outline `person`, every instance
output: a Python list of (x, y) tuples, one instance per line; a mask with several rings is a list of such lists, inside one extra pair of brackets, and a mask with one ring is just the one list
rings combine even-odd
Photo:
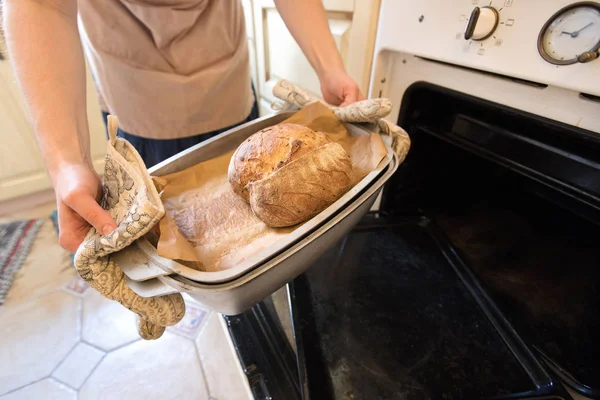
[[(115, 220), (97, 203), (102, 193), (100, 177), (92, 169), (86, 106), (86, 59), (92, 72), (100, 106), (105, 117), (109, 113), (119, 117), (120, 135), (130, 141), (141, 154), (148, 167), (223, 130), (257, 117), (257, 104), (250, 78), (249, 57), (242, 4), (240, 0), (3, 0), (4, 29), (8, 49), (19, 84), (24, 94), (38, 143), (56, 194), (60, 245), (74, 253), (92, 226), (102, 234), (108, 234), (116, 228)], [(275, 0), (276, 7), (287, 27), (318, 75), (324, 101), (342, 106), (364, 98), (357, 85), (347, 74), (329, 28), (321, 0)]]

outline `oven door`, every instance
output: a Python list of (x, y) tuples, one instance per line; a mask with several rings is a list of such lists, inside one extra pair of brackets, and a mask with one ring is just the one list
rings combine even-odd
[(233, 340), (256, 399), (381, 399), (572, 398), (562, 383), (590, 397), (599, 396), (600, 322), (600, 251), (596, 241), (600, 234), (600, 139), (592, 133), (432, 85), (419, 82), (406, 90), (398, 123), (410, 133), (413, 146), (408, 157), (385, 189), (380, 212), (368, 214), (355, 229), (294, 282), (242, 315), (227, 318)]

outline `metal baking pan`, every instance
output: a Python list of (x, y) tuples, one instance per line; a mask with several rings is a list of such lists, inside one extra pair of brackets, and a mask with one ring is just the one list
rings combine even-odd
[[(307, 270), (318, 257), (344, 237), (362, 218), (370, 209), (383, 187), (399, 166), (397, 159), (393, 154), (391, 161), (378, 179), (362, 191), (356, 198), (316, 229), (301, 240), (274, 257), (230, 282), (215, 284), (205, 284), (192, 281), (179, 274), (160, 276), (144, 281), (135, 281), (126, 277), (128, 286), (142, 297), (149, 297), (178, 292), (187, 293), (206, 307), (226, 315), (236, 315), (243, 312)], [(142, 253), (137, 256), (137, 262), (153, 265), (153, 261)]]
[[(212, 284), (231, 282), (302, 240), (347, 205), (385, 173), (395, 156), (386, 137), (382, 137), (388, 151), (387, 155), (372, 172), (366, 176), (348, 192), (322, 212), (267, 248), (232, 268), (225, 270), (208, 272), (195, 269), (178, 262), (158, 256), (155, 246), (145, 237), (141, 238), (128, 247), (113, 256), (129, 279), (135, 281), (144, 281), (161, 276), (176, 274), (191, 281)], [(278, 124), (293, 115), (295, 111), (286, 111), (250, 122), (197, 145), (168, 159), (149, 170), (150, 175), (161, 176), (181, 171), (202, 162), (234, 150), (248, 137), (261, 129)], [(365, 128), (352, 124), (344, 124), (352, 136), (371, 134)]]

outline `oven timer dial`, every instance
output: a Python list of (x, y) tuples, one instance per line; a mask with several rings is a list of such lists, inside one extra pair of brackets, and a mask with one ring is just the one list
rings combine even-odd
[(560, 10), (549, 19), (543, 27), (538, 38), (538, 50), (541, 56), (550, 63), (558, 65), (566, 65), (589, 62), (599, 57), (600, 49), (600, 3), (592, 2), (581, 2), (572, 4)]
[(491, 36), (498, 26), (499, 14), (495, 8), (488, 6), (483, 7), (475, 7), (470, 16), (465, 30), (464, 37), (467, 40), (475, 40), (477, 41), (484, 40)]

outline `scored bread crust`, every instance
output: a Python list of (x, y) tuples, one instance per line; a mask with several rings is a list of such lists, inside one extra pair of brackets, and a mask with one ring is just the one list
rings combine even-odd
[(231, 158), (228, 170), (228, 179), (234, 192), (241, 196), (246, 202), (250, 201), (248, 189), (248, 184), (265, 178), (280, 168), (331, 141), (325, 134), (297, 124), (279, 124), (262, 130), (252, 135), (241, 144)]
[(252, 212), (270, 227), (283, 227), (295, 225), (313, 217), (333, 203), (352, 187), (352, 164), (349, 156), (340, 144), (332, 142), (311, 151), (300, 158), (288, 164), (261, 180), (251, 182), (248, 186)]

